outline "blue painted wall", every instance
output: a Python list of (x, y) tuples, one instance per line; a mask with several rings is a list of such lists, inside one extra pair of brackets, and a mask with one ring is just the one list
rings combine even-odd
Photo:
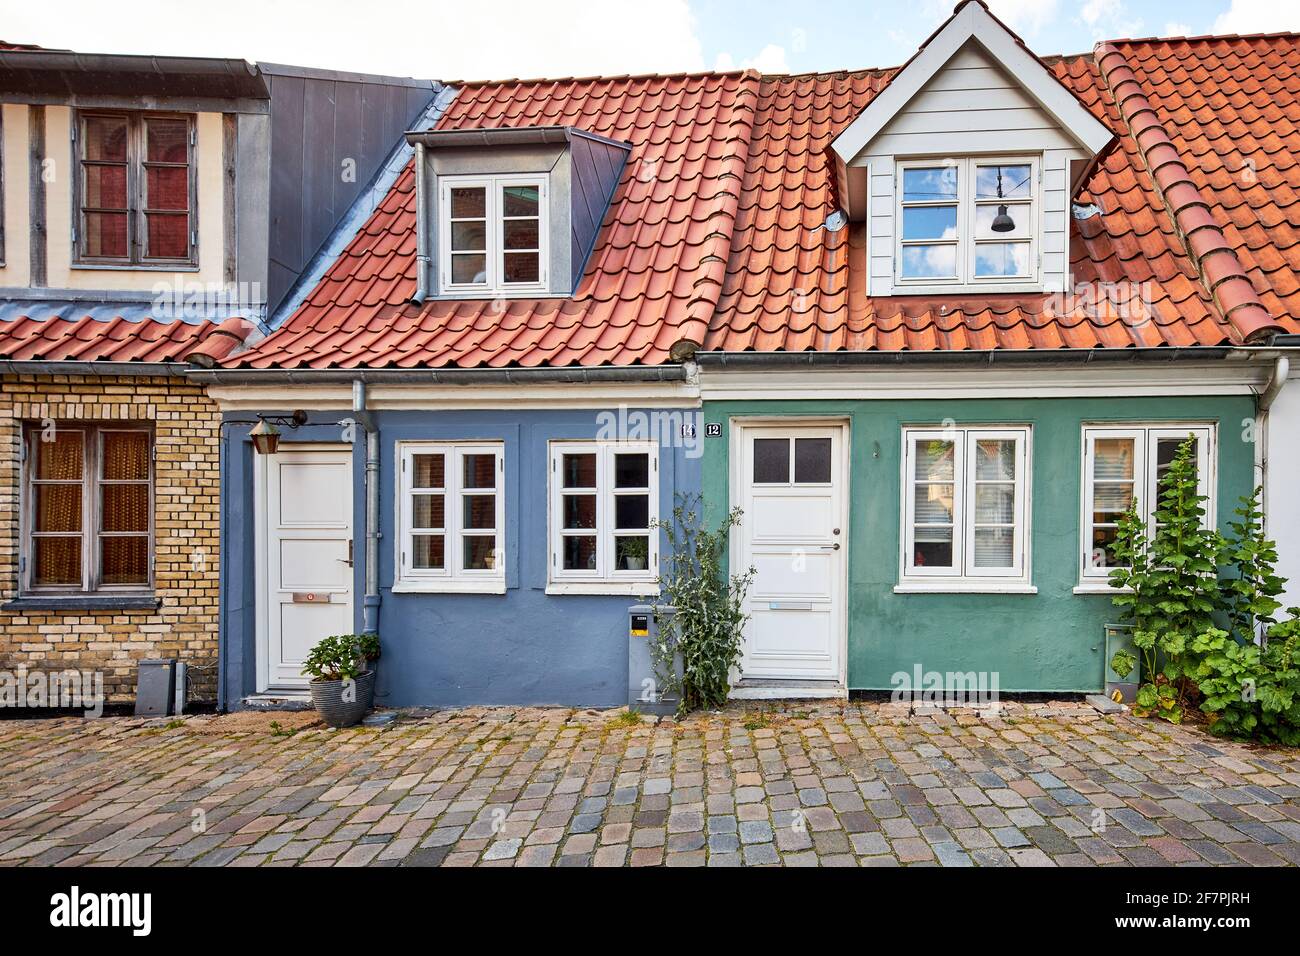
[[(554, 411), (397, 411), (373, 413), (381, 445), (380, 631), (383, 653), (378, 670), (377, 702), (382, 706), (501, 704), (617, 706), (625, 702), (627, 686), (627, 609), (636, 597), (596, 595), (547, 595), (547, 491), (548, 441), (596, 438), (600, 428), (599, 409)], [(501, 440), (505, 454), (505, 594), (394, 594), (396, 525), (395, 464), (398, 441)], [(237, 708), (242, 698), (255, 691), (256, 606), (252, 451), (244, 424), (229, 424), (223, 431), (223, 550), (222, 666), (224, 707)], [(660, 514), (669, 512), (676, 492), (700, 488), (701, 461), (680, 447), (660, 447)], [(359, 428), (354, 449), (355, 627), (359, 632), (364, 594), (364, 433)], [(284, 429), (283, 446), (291, 442), (338, 442), (347, 413), (320, 413), (295, 432)], [(234, 413), (229, 419), (251, 419), (248, 413)], [(265, 414), (286, 414), (285, 410), (267, 409)]]

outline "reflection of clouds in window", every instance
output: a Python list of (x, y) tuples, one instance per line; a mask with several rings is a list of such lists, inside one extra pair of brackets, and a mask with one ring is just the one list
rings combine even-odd
[(1016, 198), (1028, 199), (1030, 195), (1031, 166), (1027, 164), (1022, 165), (978, 166), (976, 176), (976, 195), (977, 199)]
[(903, 276), (908, 278), (923, 277), (952, 277), (956, 275), (957, 246), (953, 245), (920, 245), (916, 246), (905, 246), (902, 251)]
[(932, 239), (955, 240), (957, 236), (957, 206), (934, 206), (906, 207), (903, 211), (903, 240), (921, 240)]
[(976, 275), (981, 277), (994, 276), (1025, 276), (1029, 270), (1029, 244), (1021, 243), (982, 244), (976, 247)]

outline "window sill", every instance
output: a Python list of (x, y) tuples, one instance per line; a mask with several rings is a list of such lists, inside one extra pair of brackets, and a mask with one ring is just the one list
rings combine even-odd
[(507, 589), (504, 580), (493, 580), (491, 581), (451, 581), (405, 582), (395, 583), (390, 590), (395, 594), (505, 594)]
[(68, 267), (72, 270), (77, 271), (155, 272), (164, 272), (197, 273), (201, 270), (197, 264), (190, 262), (164, 263), (104, 263), (74, 262)]
[(476, 289), (474, 290), (442, 290), (437, 295), (429, 296), (429, 300), (464, 301), (489, 301), (499, 299), (505, 300), (524, 299), (543, 299), (550, 298), (565, 299), (570, 297), (571, 293), (563, 291), (539, 290), (528, 291), (513, 289), (509, 291), (499, 291)]
[(965, 580), (947, 580), (930, 582), (908, 581), (895, 585), (892, 591), (897, 594), (923, 594), (927, 593), (946, 594), (977, 593), (998, 594), (1038, 594), (1038, 589), (1034, 585), (1016, 581), (1002, 582), (996, 581), (963, 579)]
[(658, 583), (653, 581), (627, 582), (611, 581), (565, 581), (563, 582), (549, 582), (545, 593), (549, 595), (608, 595), (657, 597), (660, 592)]
[(1106, 582), (1096, 581), (1098, 582), (1084, 582), (1073, 588), (1072, 594), (1115, 594), (1132, 593), (1132, 588), (1117, 588)]
[(1044, 292), (1043, 284), (1037, 280), (1014, 282), (964, 283), (950, 283), (904, 280), (895, 278), (892, 284), (892, 295), (899, 296), (915, 295), (986, 294), (1034, 294)]
[(17, 598), (0, 606), (0, 610), (13, 611), (52, 611), (143, 610), (157, 610), (161, 605), (161, 599), (151, 595), (127, 595), (117, 596), (95, 595), (64, 595), (60, 596), (26, 596)]

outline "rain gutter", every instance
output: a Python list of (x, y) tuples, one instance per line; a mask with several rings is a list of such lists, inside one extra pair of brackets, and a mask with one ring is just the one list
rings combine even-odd
[(650, 382), (683, 382), (688, 378), (682, 365), (648, 366), (472, 369), (185, 369), (186, 377), (195, 382), (217, 385), (260, 385), (275, 384), (306, 385), (351, 384), (358, 381), (368, 385), (534, 385), (557, 384), (608, 384)]
[(364, 484), (365, 504), (365, 592), (363, 608), (363, 633), (378, 634), (380, 602), (378, 562), (379, 539), (380, 477), (380, 436), (374, 417), (367, 407), (366, 382), (356, 378), (353, 382), (353, 410), (359, 423), (364, 427), (366, 435), (365, 478)]

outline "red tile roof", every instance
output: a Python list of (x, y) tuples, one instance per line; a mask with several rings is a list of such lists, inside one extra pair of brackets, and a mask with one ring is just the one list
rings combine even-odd
[(222, 358), (248, 338), (255, 328), (243, 318), (230, 318), (221, 323), (209, 321), (194, 323), (148, 319), (133, 321), (122, 318), (106, 321), (90, 316), (74, 320), (57, 318), (39, 319), (28, 318), (0, 321), (0, 360), (21, 361), (47, 361), (165, 363)]
[(484, 301), (409, 303), (415, 289), (414, 179), (409, 168), (308, 299), (277, 333), (222, 364), (247, 367), (465, 367), (661, 364), (683, 339), (709, 350), (923, 350), (1112, 348), (1238, 344), (1264, 328), (1300, 332), (1300, 238), (1294, 204), (1300, 192), (1300, 36), (1115, 42), (1086, 55), (1044, 61), (1083, 104), (1120, 135), (1083, 181), (1076, 200), (1101, 206), (1101, 215), (1071, 223), (1070, 266), (1076, 284), (1105, 283), (1137, 290), (1136, 300), (1095, 306), (1058, 296), (979, 295), (868, 297), (864, 286), (864, 227), (824, 228), (835, 199), (828, 145), (887, 82), (893, 70), (763, 78), (754, 73), (471, 84), (461, 90), (439, 128), (569, 125), (631, 143), (631, 155), (578, 291), (570, 300), (507, 300), (500, 314)]

